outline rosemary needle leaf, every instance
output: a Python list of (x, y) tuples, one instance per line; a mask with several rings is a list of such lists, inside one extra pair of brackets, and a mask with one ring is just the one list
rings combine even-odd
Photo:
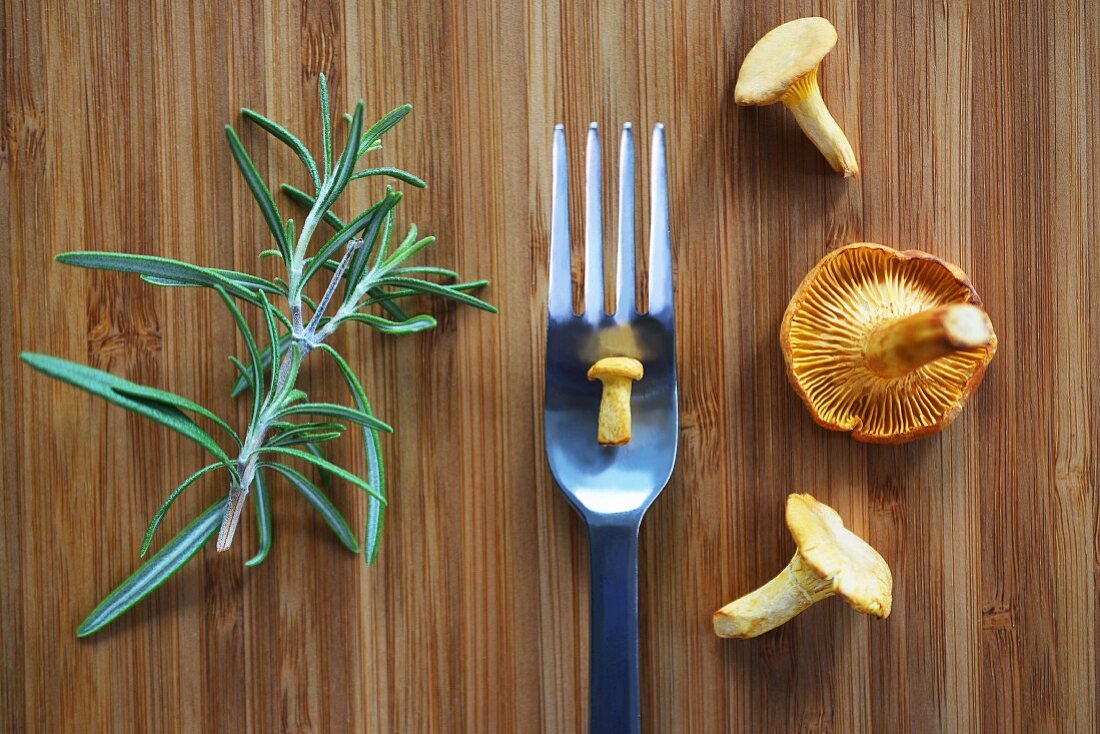
[[(160, 257), (123, 253), (84, 251), (60, 253), (55, 259), (62, 264), (84, 268), (128, 272), (150, 277), (180, 282), (189, 285), (224, 288), (227, 293), (247, 301), (254, 305), (259, 305), (259, 299), (255, 292), (260, 286), (255, 281), (265, 281), (261, 278), (234, 272), (232, 277), (227, 277), (214, 269), (201, 267), (190, 263)], [(233, 280), (239, 276), (240, 282)]]
[(313, 454), (292, 448), (282, 447), (269, 447), (258, 448), (257, 453), (277, 453), (297, 458), (320, 467), (353, 484), (372, 496), (384, 502), (383, 498), (365, 481), (343, 468), (326, 460), (321, 459)]
[[(302, 445), (305, 449), (316, 457), (323, 460), (325, 459), (325, 455), (320, 446), (315, 442), (310, 441)], [(321, 486), (327, 488), (331, 487), (331, 482), (332, 474), (318, 466), (317, 468)], [(368, 479), (372, 486), (380, 487), (380, 486), (368, 472)], [(373, 498), (367, 498), (370, 502), (374, 502)]]
[[(265, 372), (269, 370), (273, 361), (275, 351), (270, 346), (260, 352), (260, 368), (261, 372)], [(251, 385), (242, 372), (242, 374), (234, 384), (231, 391), (231, 397), (238, 397), (246, 389), (250, 389)], [(292, 334), (284, 334), (279, 341), (278, 351), (281, 355), (293, 340)], [(247, 368), (251, 371), (251, 365)]]
[(287, 405), (291, 404), (304, 399), (309, 396), (305, 392), (299, 389), (292, 389), (286, 393), (282, 402)]
[(275, 470), (287, 478), (308, 503), (315, 509), (345, 547), (353, 553), (358, 553), (359, 546), (345, 518), (327, 496), (306, 477), (292, 468), (280, 463), (272, 462), (262, 462), (261, 466)]
[(356, 142), (359, 137), (362, 126), (364, 103), (361, 99), (357, 104), (349, 129), (348, 138), (343, 152), (333, 171), (331, 185), (327, 196), (322, 197), (323, 206), (327, 209), (335, 203), (347, 185), (354, 170), (358, 158)]
[[(368, 497), (368, 503), (363, 552), (365, 562), (369, 565), (375, 561), (378, 552), (385, 510), (385, 476), (381, 450), (380, 432), (363, 426), (361, 430), (364, 444), (368, 481), (378, 492), (381, 498)], [(373, 414), (368, 398), (358, 378), (344, 359), (334, 348), (327, 344), (321, 344), (319, 348), (329, 354), (340, 370), (352, 395), (353, 401), (360, 410), (369, 414)]]
[[(380, 240), (376, 257), (376, 264), (381, 262), (385, 257), (391, 242), (394, 228), (394, 211), (391, 209), (387, 215)], [(368, 257), (370, 254), (370, 248), (373, 248), (373, 242), (370, 242), (368, 250)], [(415, 231), (416, 225), (412, 224), (411, 229)], [(392, 188), (387, 187), (387, 192), (392, 191)]]
[(251, 381), (253, 388), (253, 404), (250, 421), (250, 425), (254, 425), (259, 415), (264, 395), (264, 386), (262, 362), (255, 339), (251, 330), (240, 311), (223, 290), (219, 288), (218, 291), (245, 341), (251, 362), (249, 366), (251, 374)]
[(359, 145), (358, 154), (359, 158), (371, 148), (373, 144), (412, 111), (412, 104), (405, 104), (391, 111), (369, 128), (363, 136)]
[(114, 620), (147, 596), (189, 561), (218, 530), (227, 499), (223, 498), (217, 501), (189, 524), (97, 605), (78, 628), (76, 633), (78, 637), (86, 637), (96, 632)]
[(415, 333), (430, 330), (437, 326), (437, 320), (430, 315), (424, 314), (414, 316), (402, 322), (396, 322), (372, 314), (354, 313), (341, 320), (341, 323), (345, 321), (353, 321), (367, 324), (382, 333), (395, 335)]
[(310, 422), (298, 424), (287, 423), (288, 427), (267, 441), (267, 445), (280, 446), (303, 444), (315, 440), (319, 441), (328, 439), (321, 439), (317, 436), (327, 436), (338, 437), (346, 429), (346, 425), (336, 422)]
[[(396, 251), (403, 251), (415, 242), (417, 239), (418, 232), (416, 224), (412, 223), (406, 236), (402, 242), (397, 246)], [(387, 252), (384, 247), (378, 254), (378, 265), (388, 259), (393, 260), (392, 256), (387, 259)]]
[(262, 476), (262, 472), (257, 471), (254, 480), (254, 490), (251, 497), (254, 508), (257, 526), (257, 536), (259, 548), (255, 555), (244, 564), (250, 567), (257, 566), (265, 560), (270, 551), (272, 539), (272, 520), (268, 492)]
[(122, 407), (149, 418), (185, 436), (207, 450), (235, 475), (230, 459), (213, 438), (181, 410), (189, 410), (212, 420), (230, 434), (239, 445), (239, 439), (233, 429), (208, 410), (194, 402), (169, 392), (134, 383), (101, 370), (52, 356), (24, 352), (20, 357), (31, 367), (49, 376), (77, 387)]
[(330, 403), (302, 403), (286, 408), (279, 413), (277, 417), (285, 417), (295, 415), (317, 415), (342, 419), (369, 428), (389, 433), (393, 433), (393, 427), (369, 413), (361, 410), (342, 405)]
[(399, 192), (390, 190), (379, 204), (379, 211), (366, 228), (362, 236), (364, 244), (354, 255), (348, 268), (345, 283), (345, 299), (349, 297), (355, 289), (366, 272), (368, 262), (381, 226), (393, 209), (401, 200), (404, 196)]
[(451, 281), (458, 279), (459, 275), (456, 271), (446, 268), (430, 266), (412, 266), (414, 267), (397, 268), (390, 272), (395, 275), (413, 275), (418, 274), (435, 275)]
[[(291, 201), (308, 210), (312, 208), (316, 200), (315, 197), (289, 184), (283, 183), (280, 188), (287, 196)], [(321, 219), (334, 228), (339, 229), (344, 226), (342, 220), (331, 211), (331, 209), (326, 209)]]
[(326, 182), (329, 178), (332, 166), (331, 114), (328, 87), (326, 77), (322, 72), (319, 76), (319, 92), (322, 121), (323, 170), (323, 178)]
[(418, 177), (411, 173), (402, 169), (394, 167), (375, 167), (358, 171), (352, 175), (351, 180), (356, 180), (367, 177), (376, 176), (388, 176), (402, 181), (415, 187), (423, 189), (427, 188), (427, 183)]
[(492, 313), (497, 313), (496, 307), (451, 285), (444, 285), (420, 279), (397, 276), (388, 276), (379, 281), (380, 285), (400, 287), (416, 292), (440, 297), (467, 305)]
[(320, 189), (321, 183), (315, 161), (303, 143), (287, 129), (263, 115), (248, 108), (242, 108), (242, 115), (256, 123), (273, 136), (288, 146), (294, 152), (304, 165), (316, 190)]
[(281, 442), (276, 445), (305, 445), (308, 443), (312, 443), (316, 444), (331, 441), (341, 437), (343, 434), (343, 430), (338, 431), (322, 432), (303, 434), (300, 439), (292, 442)]
[[(261, 305), (263, 309), (268, 336), (268, 350), (278, 350), (281, 340), (275, 322), (274, 310), (264, 295), (261, 292)], [(277, 377), (276, 372), (272, 369), (271, 384), (271, 391), (275, 392), (278, 386), (276, 385)], [(296, 378), (297, 369), (300, 365), (300, 352), (298, 352), (299, 358), (293, 365), (294, 375), (289, 377)], [(274, 361), (278, 361), (280, 354), (274, 354)]]
[[(422, 292), (408, 288), (391, 291), (385, 291), (380, 288), (370, 291), (373, 297), (359, 303), (356, 308), (360, 309), (377, 304), (385, 306), (386, 302), (402, 298), (418, 295)], [(488, 280), (479, 280), (461, 283), (447, 284), (444, 287), (463, 292), (477, 290), (488, 285)], [(437, 284), (442, 286), (445, 284)]]
[(272, 446), (295, 446), (304, 445), (308, 443), (320, 443), (330, 441), (338, 438), (343, 435), (343, 430), (334, 430), (326, 432), (305, 432), (289, 434), (285, 437), (281, 435), (275, 439), (269, 441), (267, 445)]
[(202, 468), (193, 474), (176, 487), (157, 511), (150, 522), (145, 533), (140, 551), (140, 556), (144, 557), (157, 530), (167, 512), (181, 493), (198, 479), (207, 473), (222, 466), (221, 464), (215, 463)]
[[(247, 289), (278, 294), (282, 294), (283, 290), (276, 284), (260, 277), (234, 271), (211, 268), (204, 268), (209, 272), (219, 275), (240, 286)], [(182, 280), (151, 275), (140, 275), (142, 280), (150, 284), (165, 287), (207, 287), (204, 283), (189, 282)], [(274, 254), (279, 255), (279, 251), (271, 250)]]
[(409, 259), (421, 250), (433, 244), (437, 240), (433, 235), (408, 244), (403, 244), (388, 257), (382, 264), (383, 267), (388, 268)]
[[(251, 369), (234, 356), (228, 358), (238, 371), (238, 383), (242, 385), (242, 392), (244, 387), (253, 388)], [(236, 397), (237, 393), (235, 391), (230, 397)], [(233, 389), (236, 390), (236, 383)]]
[(284, 259), (289, 263), (290, 255), (290, 244), (286, 239), (286, 234), (281, 216), (278, 211), (277, 206), (266, 184), (260, 176), (247, 152), (232, 127), (227, 124), (225, 131), (233, 157), (250, 189), (279, 248), (284, 254)]
[[(401, 321), (406, 320), (411, 317), (401, 306), (389, 299), (382, 298), (379, 302), (382, 308), (393, 316), (396, 321)], [(370, 288), (368, 292), (371, 296), (384, 296), (384, 291), (380, 288)]]

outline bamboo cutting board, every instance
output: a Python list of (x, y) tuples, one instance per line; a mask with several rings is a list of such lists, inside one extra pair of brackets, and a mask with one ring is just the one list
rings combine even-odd
[[(641, 568), (642, 684), (647, 732), (1095, 731), (1100, 717), (1099, 368), (1100, 238), (1100, 9), (1093, 3), (930, 0), (926, 2), (622, 2), (510, 1), (97, 3), (10, 1), (1, 10), (3, 137), (0, 146), (0, 279), (7, 339), (0, 340), (2, 451), (0, 455), (0, 730), (7, 732), (577, 732), (587, 719), (587, 554), (581, 525), (550, 482), (541, 443), (541, 381), (552, 124), (564, 121), (576, 157), (586, 123), (668, 125), (682, 417), (679, 469), (643, 525)], [(348, 110), (361, 95), (372, 119), (406, 101), (416, 112), (390, 135), (382, 159), (419, 173), (431, 189), (407, 195), (399, 218), (441, 238), (433, 261), (493, 281), (485, 296), (502, 308), (499, 317), (427, 303), (441, 328), (404, 339), (343, 332), (337, 343), (365, 375), (378, 412), (397, 427), (385, 444), (393, 503), (377, 568), (345, 552), (287, 485), (275, 485), (276, 545), (264, 566), (243, 569), (255, 543), (249, 516), (231, 553), (211, 548), (133, 612), (90, 641), (73, 637), (82, 616), (135, 566), (143, 528), (165, 494), (201, 462), (197, 450), (167, 432), (22, 367), (19, 350), (50, 352), (197, 398), (243, 425), (245, 408), (227, 398), (235, 333), (211, 294), (150, 288), (132, 277), (81, 272), (51, 263), (59, 250), (90, 248), (158, 254), (249, 270), (269, 238), (227, 152), (221, 126), (232, 121), (269, 181), (301, 180), (296, 161), (237, 113), (245, 105), (282, 121), (317, 146), (316, 72), (333, 79), (335, 107)], [(776, 333), (786, 301), (806, 271), (831, 248), (858, 239), (928, 250), (963, 267), (982, 293), (1002, 343), (975, 400), (944, 434), (901, 447), (864, 446), (816, 427), (786, 381)], [(808, 490), (829, 503), (892, 564), (896, 584), (893, 615), (879, 623), (826, 601), (776, 633), (748, 642), (721, 642), (710, 633), (710, 612), (776, 573), (793, 552), (781, 513), (788, 492)], [(743, 55), (759, 35), (782, 21), (819, 13), (833, 20), (841, 39), (821, 71), (824, 96), (856, 148), (864, 175), (851, 183), (833, 175), (782, 108), (736, 109), (731, 85)], [(165, 520), (170, 533), (227, 488), (214, 482), (194, 486)], [(306, 378), (311, 393), (342, 400), (335, 371), (317, 362)], [(364, 507), (358, 492), (342, 487), (336, 499), (361, 528)], [(361, 453), (349, 438), (337, 457), (361, 471)], [(378, 183), (351, 194), (359, 208), (378, 195)], [(605, 191), (617, 175), (607, 156)]]

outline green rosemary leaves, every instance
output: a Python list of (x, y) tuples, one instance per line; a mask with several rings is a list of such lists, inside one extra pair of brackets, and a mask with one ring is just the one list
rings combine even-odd
[[(381, 137), (412, 110), (408, 105), (397, 108), (363, 132), (363, 102), (348, 117), (348, 137), (341, 154), (334, 159), (328, 90), (324, 76), (320, 76), (323, 157), (320, 166), (300, 139), (279, 124), (252, 110), (242, 110), (243, 116), (289, 147), (305, 168), (313, 188), (312, 194), (285, 184), (280, 188), (291, 202), (307, 210), (300, 231), (280, 213), (278, 205), (231, 126), (225, 127), (230, 151), (267, 224), (276, 247), (259, 255), (281, 259), (285, 277), (268, 280), (256, 275), (144, 255), (101, 252), (67, 252), (56, 257), (59, 262), (79, 267), (134, 273), (153, 286), (210, 288), (220, 296), (246, 347), (247, 355), (229, 357), (239, 373), (231, 394), (251, 393), (250, 421), (243, 435), (203, 406), (167, 391), (144, 386), (93, 368), (51, 356), (25, 353), (21, 357), (31, 367), (153, 420), (191, 439), (209, 453), (214, 461), (198, 469), (170, 493), (149, 524), (140, 551), (144, 557), (163, 518), (181, 493), (208, 473), (223, 472), (229, 491), (166, 543), (97, 606), (77, 629), (78, 637), (93, 634), (132, 607), (170, 577), (217, 534), (219, 551), (230, 547), (243, 509), (251, 498), (260, 549), (246, 565), (258, 565), (268, 555), (273, 531), (266, 483), (276, 474), (285, 478), (320, 515), (346, 548), (357, 553), (360, 547), (346, 520), (323, 491), (334, 478), (362, 489), (369, 505), (362, 549), (367, 564), (376, 559), (386, 500), (379, 436), (393, 429), (375, 416), (357, 374), (326, 340), (344, 323), (360, 323), (387, 334), (408, 334), (436, 327), (431, 315), (409, 315), (399, 302), (420, 295), (435, 296), (491, 312), (496, 309), (473, 294), (487, 281), (459, 282), (458, 274), (445, 268), (408, 264), (409, 259), (434, 242), (433, 237), (419, 238), (414, 225), (400, 242), (394, 243), (394, 210), (403, 195), (389, 187), (381, 199), (346, 223), (330, 210), (352, 180), (381, 175), (423, 189), (424, 181), (398, 167), (359, 167), (360, 159), (381, 147)], [(333, 359), (351, 396), (351, 405), (312, 401), (296, 384), (299, 370), (314, 350)], [(326, 459), (322, 445), (338, 438), (352, 425), (360, 430), (368, 476), (360, 477)], [(237, 302), (260, 309), (264, 333), (254, 334)], [(318, 483), (288, 464), (292, 460), (315, 467)], [(316, 302), (305, 294), (313, 281), (320, 282), (324, 293)], [(196, 418), (211, 426), (233, 448), (226, 450)], [(323, 224), (333, 232), (318, 246), (317, 230)], [(368, 311), (378, 306), (386, 315)]]

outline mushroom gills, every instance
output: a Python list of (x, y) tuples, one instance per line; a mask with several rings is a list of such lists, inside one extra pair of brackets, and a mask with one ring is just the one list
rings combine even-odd
[(919, 250), (902, 252), (874, 243), (851, 243), (829, 253), (806, 276), (789, 303), (779, 333), (789, 379), (817, 423), (829, 429), (849, 432), (857, 440), (878, 443), (900, 443), (936, 433), (951, 423), (976, 388), (996, 350), (997, 339), (977, 293), (962, 270)]

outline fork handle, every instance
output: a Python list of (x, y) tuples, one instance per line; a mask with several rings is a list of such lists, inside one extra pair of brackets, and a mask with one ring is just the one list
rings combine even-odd
[(589, 706), (590, 734), (638, 734), (640, 730), (639, 638), (638, 623), (638, 535), (640, 519), (631, 517), (627, 523), (589, 525), (591, 585), (590, 672), (590, 689)]

